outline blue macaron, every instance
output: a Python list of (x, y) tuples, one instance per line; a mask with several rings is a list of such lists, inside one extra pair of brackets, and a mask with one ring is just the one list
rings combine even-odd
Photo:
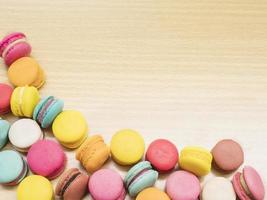
[(4, 147), (8, 140), (8, 133), (10, 126), (9, 122), (0, 118), (0, 149), (2, 149)]
[(150, 163), (151, 162), (145, 161), (141, 162), (140, 162), (132, 167), (128, 172), (124, 180), (125, 185), (128, 190), (130, 196), (134, 197), (140, 192), (146, 188), (150, 187), (154, 185), (158, 177), (158, 172), (154, 170), (153, 169)]
[(1, 152), (0, 153), (0, 184), (6, 185), (10, 186), (15, 185), (22, 181), (25, 176), (27, 175), (28, 171), (28, 167), (26, 162), (23, 158), (18, 152), (11, 150), (6, 150)]
[(40, 124), (42, 128), (46, 128), (50, 126), (53, 122), (57, 115), (62, 112), (64, 106), (64, 102), (63, 101), (59, 99), (54, 99), (56, 98), (52, 96), (48, 96), (40, 101), (34, 109), (33, 118), (35, 120)]

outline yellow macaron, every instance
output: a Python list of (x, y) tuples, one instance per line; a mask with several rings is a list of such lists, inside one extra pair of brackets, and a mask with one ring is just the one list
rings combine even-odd
[(212, 154), (207, 150), (201, 147), (190, 146), (183, 148), (180, 155), (179, 164), (182, 169), (189, 171), (193, 173), (198, 176), (203, 176), (209, 173), (211, 169), (212, 158)]
[(111, 153), (112, 157), (115, 161), (116, 162), (121, 165), (131, 165), (137, 163), (143, 156), (145, 148), (145, 145), (144, 140), (141, 135), (137, 132), (133, 130), (127, 129), (126, 129), (118, 131), (112, 138), (111, 143)]
[(53, 200), (53, 189), (52, 185), (49, 180), (44, 177), (37, 175), (33, 175), (26, 177), (19, 185), (17, 191), (17, 199), (20, 200)]
[(40, 88), (45, 82), (45, 75), (43, 70), (34, 58), (30, 57), (22, 57), (11, 64), (8, 70), (8, 77), (11, 83), (16, 86), (24, 86), (28, 85), (36, 87), (36, 88)]
[(78, 111), (71, 110), (67, 110), (60, 113), (56, 118), (53, 123), (52, 128), (54, 134), (57, 140), (65, 147), (73, 149), (79, 147), (84, 141), (87, 137), (88, 126), (85, 117)]
[(40, 99), (39, 93), (37, 89), (35, 87), (31, 86), (26, 86), (24, 87), (19, 87), (15, 88), (12, 94), (10, 104), (11, 106), (11, 110), (14, 115), (20, 117), (27, 117), (31, 118), (32, 117), (35, 106), (37, 105)]

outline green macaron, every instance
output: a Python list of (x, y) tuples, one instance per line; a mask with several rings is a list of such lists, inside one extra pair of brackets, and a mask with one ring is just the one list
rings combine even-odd
[(8, 133), (10, 126), (9, 122), (0, 118), (0, 149), (4, 147), (8, 140)]

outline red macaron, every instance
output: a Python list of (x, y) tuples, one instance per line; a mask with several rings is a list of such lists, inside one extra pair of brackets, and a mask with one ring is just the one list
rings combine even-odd
[(174, 144), (168, 140), (164, 139), (158, 139), (154, 141), (149, 145), (149, 146), (146, 153), (146, 160), (148, 160), (152, 165), (155, 169), (161, 172), (167, 172), (171, 170), (175, 167), (178, 162), (179, 156), (178, 150)]
[(10, 86), (6, 84), (0, 83), (0, 115), (5, 114), (9, 112), (10, 112), (10, 100), (13, 90), (14, 89)]

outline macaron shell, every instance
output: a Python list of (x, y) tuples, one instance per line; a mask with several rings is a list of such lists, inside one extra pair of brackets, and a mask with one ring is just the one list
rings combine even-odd
[(166, 182), (166, 190), (168, 195), (174, 200), (196, 200), (201, 192), (201, 188), (200, 183), (197, 177), (191, 173), (186, 171), (181, 170), (173, 173), (169, 176)]
[(10, 126), (9, 122), (5, 120), (1, 120), (0, 118), (0, 149), (4, 147), (8, 140), (8, 133)]
[(10, 110), (10, 101), (13, 90), (14, 89), (10, 86), (9, 85), (0, 83), (0, 92), (1, 90), (0, 95), (0, 114), (5, 114), (9, 112)]
[(217, 168), (218, 168), (224, 171), (232, 171), (238, 169), (240, 166), (244, 161), (244, 154), (242, 148), (238, 143), (234, 141), (229, 139), (224, 139), (226, 140), (222, 140), (217, 143), (212, 150), (213, 160)]
[(139, 193), (137, 197), (136, 196), (136, 200), (171, 200), (166, 193), (156, 188), (152, 187), (148, 188)]
[(10, 150), (6, 150), (1, 152), (0, 153), (0, 172), (1, 170), (0, 177), (0, 183), (4, 183), (4, 184), (12, 182), (20, 176), (24, 168), (24, 163), (22, 158), (18, 152)]
[(22, 99), (22, 103), (21, 108), (23, 115), (27, 117), (32, 118), (33, 112), (35, 107), (38, 103), (40, 99), (39, 93), (37, 89), (35, 87), (29, 86), (31, 87), (25, 87)]
[(201, 147), (184, 147), (186, 148), (182, 149), (179, 162), (181, 168), (193, 173), (198, 176), (203, 176), (209, 173), (211, 169), (212, 158), (212, 154), (207, 150)]
[(146, 159), (151, 163), (153, 167), (159, 171), (164, 172), (166, 172), (173, 169), (176, 165), (178, 161), (178, 151), (175, 145), (169, 141), (165, 139), (159, 139), (154, 141), (153, 141), (149, 146), (146, 153)]
[(11, 99), (10, 106), (11, 104), (11, 110), (13, 114), (13, 115), (18, 116), (23, 116), (20, 106), (21, 101), (20, 100), (21, 96), (19, 95), (21, 95), (21, 91), (25, 89), (21, 87), (16, 87), (18, 88), (15, 88), (12, 94)]
[(39, 68), (38, 75), (35, 80), (32, 84), (32, 86), (36, 87), (37, 89), (41, 88), (44, 84), (45, 82), (45, 78), (46, 78), (44, 70), (40, 67)]
[(231, 183), (228, 179), (221, 177), (216, 177), (206, 182), (206, 183), (203, 188), (202, 192), (201, 197), (202, 200), (236, 200), (236, 196), (235, 192)]
[(141, 191), (146, 188), (150, 187), (154, 185), (158, 177), (158, 172), (157, 172), (153, 170), (149, 170), (149, 171), (145, 173), (141, 176), (132, 183), (130, 185), (128, 189), (130, 196), (134, 197)]
[(69, 111), (64, 111), (59, 114), (54, 121), (52, 127), (53, 132), (55, 136), (60, 142), (63, 145), (68, 148), (75, 148), (79, 147), (86, 138), (87, 136), (87, 132), (88, 126), (86, 121), (84, 117), (80, 112), (76, 111), (68, 110)]
[(41, 176), (33, 175), (31, 175), (24, 179), (19, 185), (17, 191), (17, 199), (20, 200), (53, 200), (53, 188), (51, 183), (45, 178)]
[(54, 179), (55, 178), (62, 172), (65, 167), (66, 161), (66, 156), (64, 152), (59, 144), (51, 140), (40, 140), (32, 145), (28, 152), (27, 157), (28, 164), (32, 172), (36, 174), (41, 175), (50, 179)]
[(9, 80), (13, 85), (17, 86), (21, 86), (32, 85), (33, 81), (34, 83), (35, 81), (39, 75), (39, 70), (40, 66), (39, 65), (33, 58), (27, 57), (22, 57), (14, 62), (9, 68), (8, 71), (8, 76)]
[(131, 165), (137, 163), (142, 157), (144, 153), (145, 147), (144, 141), (140, 134), (135, 131), (129, 129), (125, 129), (118, 132), (112, 137), (111, 144), (111, 153), (113, 158), (118, 164), (123, 165)]
[(124, 189), (123, 185), (123, 181), (118, 173), (112, 170), (108, 169), (102, 169), (97, 171), (90, 177), (88, 185), (90, 193), (94, 199), (95, 200), (118, 200), (120, 199)]
[(265, 192), (264, 185), (260, 176), (256, 170), (252, 167), (248, 166), (245, 166), (243, 170), (243, 176), (247, 186), (248, 186), (249, 190), (254, 198), (256, 199), (254, 200), (263, 200), (265, 195)]
[(25, 34), (24, 34), (20, 32), (13, 32), (7, 35), (1, 40), (0, 41), (0, 55), (2, 58), (2, 54), (5, 48), (11, 43), (15, 41), (26, 37)]
[(64, 102), (61, 100), (55, 100), (55, 104), (54, 102), (51, 106), (49, 106), (47, 111), (46, 112), (42, 121), (41, 124), (42, 127), (45, 128), (49, 127), (57, 116), (59, 114), (62, 112), (64, 106)]
[(21, 42), (23, 43), (18, 43), (16, 44), (8, 50), (4, 59), (7, 66), (9, 66), (17, 60), (23, 57), (29, 56), (31, 52), (31, 46), (26, 42)]
[(12, 145), (18, 150), (23, 152), (27, 152), (28, 148), (33, 144), (38, 141), (38, 140), (43, 139), (43, 133), (41, 129), (37, 123), (33, 120), (29, 119), (19, 119), (21, 120), (17, 120), (15, 123), (14, 122), (10, 128), (9, 133), (9, 139)]

